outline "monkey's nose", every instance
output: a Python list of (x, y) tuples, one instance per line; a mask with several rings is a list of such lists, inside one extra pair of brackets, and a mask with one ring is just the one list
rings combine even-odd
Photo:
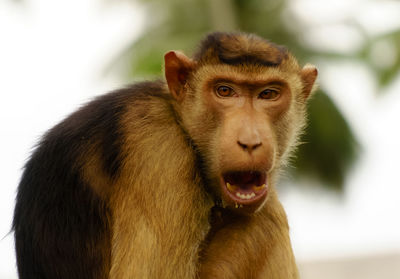
[(256, 149), (262, 145), (262, 142), (258, 141), (250, 142), (245, 142), (237, 141), (238, 145), (245, 151), (249, 152), (250, 153), (254, 151)]

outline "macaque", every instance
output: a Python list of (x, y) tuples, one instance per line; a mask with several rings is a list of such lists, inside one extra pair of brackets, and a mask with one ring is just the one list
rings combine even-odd
[(302, 68), (287, 49), (253, 35), (241, 33), (212, 33), (201, 42), (198, 50), (191, 59), (178, 50), (165, 53), (165, 80), (138, 83), (96, 98), (51, 129), (43, 136), (25, 167), (18, 190), (13, 223), (18, 270), (21, 279), (56, 278), (60, 279), (205, 278), (245, 278), (290, 279), (299, 278), (290, 242), (286, 215), (278, 199), (275, 187), (281, 169), (287, 162), (297, 144), (297, 140), (305, 125), (306, 103), (313, 90), (317, 72), (315, 66), (307, 65)]

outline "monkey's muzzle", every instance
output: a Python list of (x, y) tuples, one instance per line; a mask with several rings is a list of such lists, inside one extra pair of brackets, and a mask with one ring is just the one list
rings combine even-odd
[(259, 171), (231, 171), (223, 174), (221, 180), (224, 198), (227, 203), (235, 206), (235, 208), (239, 208), (245, 206), (254, 206), (258, 207), (265, 199), (267, 195), (268, 191), (267, 180), (267, 176), (265, 172)]

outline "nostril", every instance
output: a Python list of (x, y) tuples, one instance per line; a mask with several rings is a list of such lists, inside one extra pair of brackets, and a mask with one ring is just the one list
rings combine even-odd
[(255, 144), (254, 144), (252, 148), (253, 150), (261, 146), (263, 144), (260, 142)]
[(242, 143), (239, 141), (237, 141), (238, 145), (243, 149), (246, 150), (247, 149), (247, 145)]

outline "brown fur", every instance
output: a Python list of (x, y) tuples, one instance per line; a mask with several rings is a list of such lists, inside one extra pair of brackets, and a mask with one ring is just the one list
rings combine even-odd
[[(208, 209), (212, 206), (211, 201), (202, 189), (201, 180), (196, 170), (194, 154), (188, 145), (185, 136), (175, 122), (174, 113), (170, 104), (150, 99), (132, 104), (132, 111), (128, 111), (122, 125), (127, 136), (125, 140), (123, 153), (129, 154), (126, 159), (124, 169), (115, 186), (115, 191), (112, 197), (111, 205), (114, 210), (114, 224), (112, 266), (110, 273), (110, 278), (193, 278), (196, 272), (196, 267), (198, 248), (208, 229)], [(146, 117), (138, 117), (142, 112)]]
[[(14, 224), (20, 278), (108, 278), (112, 279), (149, 278), (245, 278), (296, 279), (298, 274), (290, 243), (286, 216), (276, 194), (275, 185), (280, 169), (296, 146), (297, 138), (305, 123), (305, 106), (317, 74), (315, 68), (311, 66), (301, 69), (293, 56), (285, 49), (253, 35), (241, 34), (213, 33), (205, 39), (192, 60), (179, 52), (168, 52), (165, 57), (166, 82), (160, 81), (143, 83), (100, 97), (69, 117), (46, 135), (27, 165), (18, 193)], [(254, 204), (235, 204), (224, 192), (220, 182), (223, 172), (232, 171), (258, 171), (268, 173), (268, 197)], [(215, 96), (215, 86), (221, 82), (231, 84), (244, 100), (241, 104), (237, 98), (220, 98)], [(277, 101), (266, 101), (251, 97), (272, 84), (279, 88), (281, 96)]]
[(237, 216), (228, 211), (224, 210), (220, 226), (215, 231), (211, 231), (210, 242), (206, 242), (204, 250), (202, 253), (199, 278), (291, 278), (298, 278), (298, 274), (289, 239), (288, 232), (288, 226), (285, 213), (281, 205), (278, 200), (275, 191), (270, 195), (264, 208), (252, 216)]

